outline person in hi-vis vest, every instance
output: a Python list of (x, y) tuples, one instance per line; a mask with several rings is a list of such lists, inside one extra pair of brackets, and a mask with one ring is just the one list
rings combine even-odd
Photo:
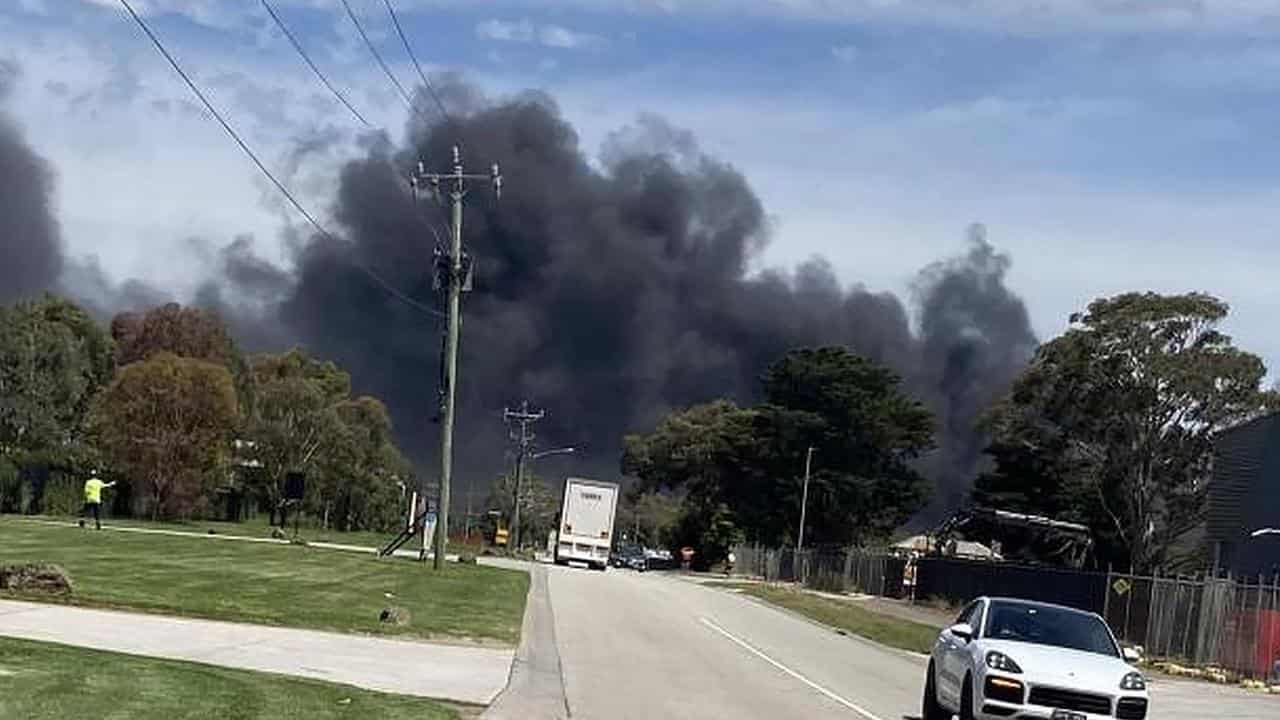
[(106, 483), (99, 479), (95, 469), (90, 475), (84, 486), (84, 505), (79, 523), (80, 528), (85, 527), (85, 520), (90, 514), (94, 518), (96, 529), (101, 530), (100, 513), (102, 501), (102, 490), (115, 486), (115, 482)]

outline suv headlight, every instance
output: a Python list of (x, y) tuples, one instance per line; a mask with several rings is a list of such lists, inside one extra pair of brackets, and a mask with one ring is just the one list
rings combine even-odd
[(998, 651), (989, 651), (986, 656), (985, 661), (988, 667), (994, 669), (1013, 674), (1020, 674), (1023, 672), (1019, 665), (1009, 657)]
[(1144, 691), (1146, 688), (1145, 678), (1140, 672), (1132, 672), (1125, 675), (1120, 684), (1121, 690), (1132, 691)]

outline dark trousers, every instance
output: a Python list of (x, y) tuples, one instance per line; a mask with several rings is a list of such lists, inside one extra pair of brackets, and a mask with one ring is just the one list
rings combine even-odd
[(80, 526), (83, 527), (85, 523), (85, 518), (92, 515), (97, 529), (101, 529), (100, 516), (101, 503), (87, 502), (84, 505), (80, 522)]

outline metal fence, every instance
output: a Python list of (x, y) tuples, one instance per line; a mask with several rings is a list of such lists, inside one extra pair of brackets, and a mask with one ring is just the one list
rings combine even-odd
[(1143, 646), (1147, 655), (1202, 666), (1220, 667), (1254, 679), (1280, 676), (1280, 584), (1275, 577), (1269, 583), (1263, 580), (1164, 578), (1112, 573), (1109, 578), (1105, 616), (1115, 632), (1124, 642)]
[(853, 548), (842, 550), (796, 550), (791, 548), (771, 549), (750, 545), (741, 545), (734, 548), (737, 573), (775, 582), (797, 582), (816, 590), (842, 593), (851, 592), (890, 597), (901, 597), (906, 560), (887, 554)]

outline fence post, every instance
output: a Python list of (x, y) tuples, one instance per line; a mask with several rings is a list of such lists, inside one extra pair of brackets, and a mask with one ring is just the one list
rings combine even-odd
[(1109, 609), (1111, 593), (1112, 573), (1110, 565), (1109, 564), (1107, 572), (1107, 578), (1105, 587), (1104, 602), (1104, 610), (1103, 615), (1104, 619), (1110, 624)]
[[(1276, 588), (1280, 586), (1280, 575), (1271, 575), (1271, 616), (1267, 620), (1267, 652), (1265, 656), (1271, 667), (1266, 667), (1266, 680), (1270, 680), (1272, 675), (1280, 675), (1280, 661), (1276, 661), (1276, 656), (1271, 654), (1275, 652), (1276, 644), (1276, 625), (1280, 625), (1280, 615), (1275, 615), (1280, 608), (1276, 606)], [(1280, 683), (1280, 678), (1275, 679)]]
[[(1263, 593), (1265, 581), (1263, 575), (1259, 572), (1258, 579), (1256, 619), (1254, 631), (1251, 635), (1252, 639), (1250, 646), (1252, 651), (1250, 664), (1251, 668), (1255, 667), (1256, 660), (1262, 653), (1259, 652), (1259, 645), (1262, 641), (1262, 633), (1264, 613), (1263, 604)], [(1264, 681), (1267, 676), (1267, 670), (1265, 667), (1262, 669)], [(1253, 677), (1253, 670), (1251, 670), (1250, 677)], [(1266, 654), (1269, 655), (1270, 649), (1268, 648)]]

